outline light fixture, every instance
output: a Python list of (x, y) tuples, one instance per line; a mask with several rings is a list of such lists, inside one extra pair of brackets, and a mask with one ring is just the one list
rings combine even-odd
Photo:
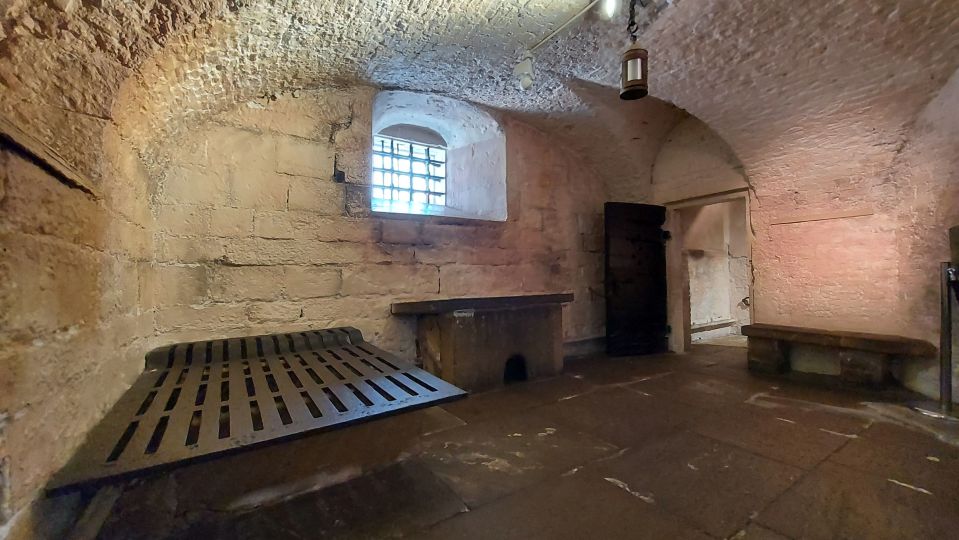
[(520, 87), (523, 90), (527, 90), (532, 86), (534, 77), (533, 53), (527, 50), (524, 54), (520, 62), (514, 67), (514, 75), (517, 79)]
[(583, 16), (591, 9), (600, 4), (600, 13), (601, 17), (608, 20), (614, 17), (619, 8), (619, 0), (593, 0), (575, 14), (571, 18), (554, 30), (532, 47), (525, 52), (521, 60), (514, 68), (513, 72), (522, 90), (527, 90), (532, 86), (534, 79), (533, 53), (551, 40), (557, 35)]
[(618, 10), (619, 6), (619, 0), (601, 0), (601, 8), (600, 12), (603, 18), (607, 20), (611, 20), (616, 14)]
[(630, 3), (627, 29), (631, 45), (623, 54), (621, 66), (621, 83), (620, 98), (624, 100), (635, 100), (645, 97), (648, 93), (648, 52), (637, 44), (637, 25), (635, 19), (635, 11), (638, 0), (631, 0)]

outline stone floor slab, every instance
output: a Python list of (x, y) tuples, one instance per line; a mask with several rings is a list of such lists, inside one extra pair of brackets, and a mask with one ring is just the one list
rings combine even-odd
[(734, 540), (789, 540), (789, 538), (769, 529), (753, 523), (752, 523), (743, 530), (732, 537)]
[[(881, 420), (876, 404), (862, 404), (863, 396), (756, 377), (745, 371), (742, 348), (697, 346), (688, 354), (578, 362), (562, 377), (516, 385), (446, 406), (410, 413), (193, 466), (129, 485), (119, 498), (100, 536), (106, 538), (391, 538), (651, 538), (953, 538), (959, 518), (959, 448), (929, 434)], [(905, 426), (910, 419), (891, 417)]]
[(959, 449), (917, 432), (884, 424), (876, 424), (863, 431), (857, 439), (851, 441), (829, 458), (830, 462), (863, 472), (915, 486), (931, 492), (937, 497), (952, 498), (959, 506)]
[(565, 397), (590, 391), (595, 387), (584, 379), (578, 379), (568, 375), (561, 375), (556, 377), (541, 379), (520, 384), (513, 384), (495, 391), (471, 395), (466, 399), (456, 401), (442, 406), (446, 410), (468, 423), (515, 414), (539, 406), (555, 402)]
[(617, 452), (616, 447), (538, 413), (532, 412), (450, 430), (429, 438), (419, 458), (436, 474), (451, 486), (472, 509), (575, 467)]
[(589, 393), (542, 407), (538, 411), (542, 414), (622, 448), (639, 446), (678, 431), (700, 412), (692, 406), (660, 396), (646, 396), (626, 388), (618, 387), (606, 387), (599, 391)]
[(625, 384), (648, 375), (667, 372), (676, 368), (676, 362), (686, 362), (681, 356), (666, 354), (646, 356), (609, 358), (603, 356), (597, 356), (578, 358), (567, 363), (564, 374), (585, 380), (595, 385)]
[(935, 538), (955, 538), (959, 519), (959, 507), (954, 498), (925, 493), (891, 482), (884, 478), (859, 472), (827, 461), (813, 471), (755, 518), (758, 523), (789, 537), (814, 539), (860, 538), (873, 540)]
[(467, 510), (464, 503), (423, 465), (414, 460), (399, 463), (377, 472), (320, 491), (305, 495), (253, 512), (238, 515), (207, 513), (175, 536), (186, 539), (231, 538), (235, 539), (274, 538), (321, 538), (325, 539), (394, 538), (404, 536)]
[(517, 493), (475, 511), (459, 515), (413, 538), (425, 540), (460, 540), (473, 539), (522, 540), (643, 539), (705, 539), (709, 536), (684, 524), (655, 505), (647, 503), (595, 475), (579, 474), (553, 479)]
[(651, 499), (658, 506), (711, 535), (723, 538), (729, 537), (746, 527), (751, 516), (759, 512), (794, 483), (804, 472), (800, 469), (761, 457), (736, 447), (690, 432), (682, 432), (663, 440), (652, 443), (591, 467), (613, 483), (621, 483), (629, 489)]
[(627, 385), (629, 389), (648, 395), (676, 400), (689, 405), (711, 410), (729, 405), (743, 403), (756, 393), (773, 391), (769, 382), (756, 379), (746, 379), (742, 381), (730, 381), (712, 374), (707, 375), (699, 373), (675, 372), (665, 376), (642, 377), (637, 382)]
[(743, 404), (719, 411), (705, 413), (690, 423), (690, 429), (705, 436), (733, 445), (762, 456), (787, 464), (807, 469), (811, 469), (849, 441), (853, 434), (825, 431), (813, 425), (806, 425), (794, 419), (799, 412), (788, 408), (766, 409), (748, 404)]

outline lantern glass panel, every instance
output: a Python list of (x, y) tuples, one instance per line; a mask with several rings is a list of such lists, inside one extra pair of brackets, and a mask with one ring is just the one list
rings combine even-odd
[(641, 80), (643, 77), (642, 62), (642, 58), (633, 58), (626, 62), (626, 81)]

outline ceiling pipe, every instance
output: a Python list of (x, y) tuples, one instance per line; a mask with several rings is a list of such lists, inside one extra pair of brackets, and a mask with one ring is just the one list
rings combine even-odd
[(593, 0), (562, 25), (553, 31), (531, 48), (528, 51), (532, 53), (544, 45), (582, 16), (602, 0)]
[(618, 7), (618, 0), (593, 0), (560, 26), (551, 32), (545, 37), (529, 49), (525, 51), (520, 61), (514, 68), (514, 74), (522, 90), (527, 90), (532, 86), (534, 78), (534, 60), (533, 53), (537, 50), (542, 47), (580, 18), (591, 9), (602, 1), (606, 17), (610, 17), (610, 13), (616, 11)]

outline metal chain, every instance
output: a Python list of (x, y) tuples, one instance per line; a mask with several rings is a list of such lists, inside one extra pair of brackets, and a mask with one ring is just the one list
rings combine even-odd
[(627, 30), (631, 43), (635, 44), (637, 40), (637, 34), (638, 26), (635, 19), (635, 15), (636, 5), (639, 0), (631, 0), (629, 8), (629, 17), (628, 21)]

